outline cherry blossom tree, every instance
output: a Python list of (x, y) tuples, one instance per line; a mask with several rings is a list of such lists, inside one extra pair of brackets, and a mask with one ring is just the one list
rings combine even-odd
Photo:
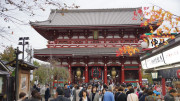
[[(38, 10), (38, 13), (44, 12), (50, 9), (50, 8), (62, 10), (73, 9), (78, 8), (80, 7), (74, 4), (70, 5), (68, 5), (59, 0), (1, 0), (0, 3), (0, 19), (1, 23), (0, 28), (0, 37), (5, 39), (11, 42), (10, 37), (14, 32), (13, 25), (29, 25), (29, 18), (32, 18), (37, 16), (38, 15), (37, 12)], [(20, 17), (24, 16), (23, 19)], [(5, 46), (0, 46), (3, 47)]]

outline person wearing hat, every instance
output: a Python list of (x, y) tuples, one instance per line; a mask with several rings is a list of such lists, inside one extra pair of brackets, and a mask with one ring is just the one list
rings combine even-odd
[(63, 96), (64, 94), (63, 88), (59, 87), (56, 89), (56, 96), (55, 94), (56, 98), (52, 100), (50, 101), (69, 101), (71, 100)]

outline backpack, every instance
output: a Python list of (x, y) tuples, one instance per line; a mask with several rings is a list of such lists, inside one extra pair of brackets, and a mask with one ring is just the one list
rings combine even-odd
[(146, 96), (145, 99), (145, 101), (156, 101), (155, 97), (151, 96)]
[(145, 101), (145, 96), (146, 98), (147, 94), (143, 94), (140, 98), (139, 101)]

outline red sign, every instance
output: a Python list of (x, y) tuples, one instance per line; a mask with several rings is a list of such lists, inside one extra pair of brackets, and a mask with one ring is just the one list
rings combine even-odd
[(180, 78), (180, 69), (178, 70), (177, 71), (177, 77)]

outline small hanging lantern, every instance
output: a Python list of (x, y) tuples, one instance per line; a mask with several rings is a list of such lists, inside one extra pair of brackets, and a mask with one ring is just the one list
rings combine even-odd
[(111, 71), (112, 78), (115, 79), (116, 75), (116, 71), (114, 67), (113, 67)]
[(80, 68), (77, 68), (76, 74), (78, 78), (79, 80), (81, 76), (81, 72)]

